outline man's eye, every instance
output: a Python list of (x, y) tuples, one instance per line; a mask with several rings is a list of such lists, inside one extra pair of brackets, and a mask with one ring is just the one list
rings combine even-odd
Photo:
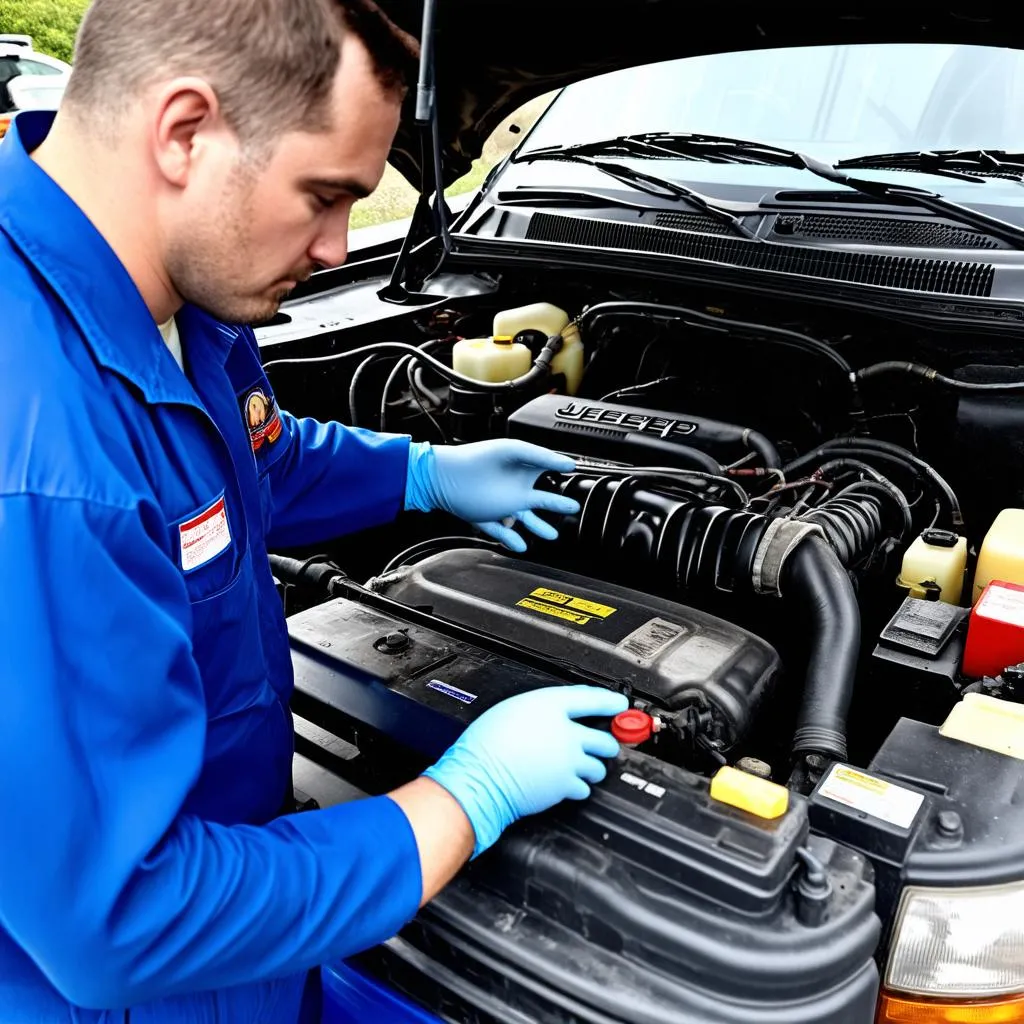
[(333, 207), (337, 201), (337, 197), (335, 196), (328, 197), (323, 195), (314, 193), (313, 197), (318, 207), (325, 210)]

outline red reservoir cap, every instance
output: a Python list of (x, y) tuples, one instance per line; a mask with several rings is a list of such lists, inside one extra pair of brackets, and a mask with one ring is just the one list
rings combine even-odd
[(653, 730), (653, 719), (649, 714), (637, 709), (631, 709), (618, 714), (612, 719), (611, 726), (612, 735), (621, 743), (630, 745), (642, 743), (651, 737)]

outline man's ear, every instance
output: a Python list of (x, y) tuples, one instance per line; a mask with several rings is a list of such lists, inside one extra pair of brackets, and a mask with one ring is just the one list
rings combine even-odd
[(157, 94), (156, 115), (151, 142), (155, 161), (166, 180), (181, 189), (186, 186), (194, 161), (201, 156), (207, 133), (223, 127), (218, 97), (208, 82), (197, 77), (182, 77), (166, 83)]

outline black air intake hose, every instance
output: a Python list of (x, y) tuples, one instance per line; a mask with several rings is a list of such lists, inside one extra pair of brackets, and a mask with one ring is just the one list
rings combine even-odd
[(772, 519), (757, 513), (712, 505), (694, 496), (675, 493), (640, 475), (624, 479), (576, 474), (557, 482), (547, 480), (544, 485), (578, 499), (582, 512), (560, 523), (561, 544), (614, 563), (623, 574), (643, 583), (654, 580), (664, 592), (706, 591), (775, 594), (794, 604), (800, 621), (811, 620), (811, 650), (793, 754), (819, 753), (838, 760), (846, 758), (845, 720), (854, 688), (860, 641), (860, 616), (852, 584), (844, 566), (864, 557), (881, 535), (880, 496), (871, 493), (823, 503), (808, 520)]
[(829, 544), (843, 566), (851, 566), (872, 549), (882, 533), (882, 511), (880, 503), (873, 495), (860, 494), (834, 498), (800, 516), (800, 522), (819, 525)]
[(846, 758), (845, 725), (853, 688), (860, 647), (860, 613), (851, 582), (843, 566), (824, 540), (812, 535), (798, 545), (785, 563), (781, 583), (783, 593), (798, 609), (813, 639), (805, 679), (804, 691), (794, 738), (794, 753), (829, 752), (840, 761)]

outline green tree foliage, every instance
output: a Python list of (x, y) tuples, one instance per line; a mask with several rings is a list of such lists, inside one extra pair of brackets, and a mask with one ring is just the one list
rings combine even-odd
[(75, 34), (90, 0), (0, 0), (0, 34), (12, 33), (27, 34), (33, 37), (35, 49), (68, 62), (72, 61)]

